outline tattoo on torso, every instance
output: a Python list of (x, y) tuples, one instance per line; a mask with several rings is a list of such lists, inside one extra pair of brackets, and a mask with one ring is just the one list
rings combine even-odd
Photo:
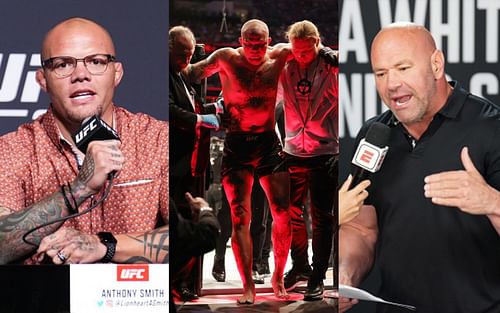
[(274, 112), (279, 74), (282, 68), (281, 64), (273, 60), (268, 60), (257, 68), (251, 68), (243, 62), (237, 62), (224, 66), (224, 70), (220, 73), (226, 108), (226, 115), (224, 119), (224, 126), (230, 130), (257, 131), (269, 130), (273, 128), (274, 120)]

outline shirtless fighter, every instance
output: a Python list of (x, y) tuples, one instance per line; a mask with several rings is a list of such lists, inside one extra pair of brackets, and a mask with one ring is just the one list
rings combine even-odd
[(275, 267), (271, 282), (275, 295), (280, 298), (287, 297), (283, 281), (283, 274), (291, 242), (291, 229), (289, 209), (289, 176), (281, 156), (281, 146), (274, 130), (275, 121), (274, 114), (278, 80), (281, 72), (290, 53), (290, 49), (268, 50), (268, 45), (271, 41), (267, 25), (262, 21), (253, 19), (247, 22), (241, 27), (240, 48), (222, 48), (215, 51), (206, 59), (187, 68), (187, 74), (193, 81), (219, 72), (225, 104), (226, 135), (222, 168), (223, 185), (230, 204), (233, 228), (232, 237), (232, 247), (243, 284), (244, 292), (238, 303), (243, 304), (252, 304), (255, 300), (255, 288), (252, 278), (252, 249), (250, 233), (251, 210), (250, 199), (253, 182), (254, 172), (258, 175), (260, 183), (268, 199), (273, 219), (272, 237), (274, 252)]

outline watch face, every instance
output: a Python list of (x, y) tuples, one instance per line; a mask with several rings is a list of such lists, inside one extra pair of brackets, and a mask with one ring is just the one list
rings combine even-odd
[(107, 232), (101, 232), (97, 234), (100, 239), (102, 242), (111, 243), (117, 243), (117, 241), (116, 239), (111, 233)]

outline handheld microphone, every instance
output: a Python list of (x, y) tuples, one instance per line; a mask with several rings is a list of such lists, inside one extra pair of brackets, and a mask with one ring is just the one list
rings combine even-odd
[[(84, 153), (86, 153), (89, 143), (95, 140), (106, 140), (115, 139), (120, 140), (116, 131), (106, 124), (99, 116), (95, 115), (86, 118), (82, 123), (81, 128), (72, 137), (78, 149)], [(110, 192), (113, 180), (115, 175), (115, 171), (108, 174), (109, 183), (100, 199), (84, 210), (79, 212), (74, 213), (67, 216), (60, 217), (33, 228), (24, 234), (22, 238), (25, 243), (38, 247), (38, 244), (27, 239), (30, 234), (37, 230), (58, 222), (63, 222), (69, 219), (88, 213), (102, 203), (108, 196)], [(61, 189), (65, 198), (64, 190)]]
[(362, 139), (359, 144), (352, 160), (354, 167), (353, 179), (351, 183), (352, 188), (368, 177), (369, 173), (376, 173), (381, 167), (388, 150), (388, 144), (390, 133), (390, 129), (388, 126), (378, 122), (374, 122), (370, 127), (365, 138)]
[(82, 122), (82, 126), (76, 133), (73, 137), (75, 143), (78, 149), (85, 154), (87, 150), (89, 143), (95, 140), (108, 140), (113, 139), (120, 140), (117, 132), (106, 123), (98, 116), (94, 115), (87, 118)]

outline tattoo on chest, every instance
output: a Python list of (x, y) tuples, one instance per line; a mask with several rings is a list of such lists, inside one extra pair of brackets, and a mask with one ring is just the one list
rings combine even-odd
[(234, 73), (237, 80), (242, 89), (250, 93), (250, 94), (254, 92), (260, 94), (264, 93), (271, 89), (276, 89), (277, 83), (277, 75), (273, 75), (271, 66), (263, 65), (263, 68), (256, 71), (248, 69), (242, 66), (236, 67)]
[(265, 106), (265, 98), (263, 97), (250, 97), (248, 101), (248, 102), (251, 107), (256, 109), (259, 108), (263, 107), (264, 104)]

